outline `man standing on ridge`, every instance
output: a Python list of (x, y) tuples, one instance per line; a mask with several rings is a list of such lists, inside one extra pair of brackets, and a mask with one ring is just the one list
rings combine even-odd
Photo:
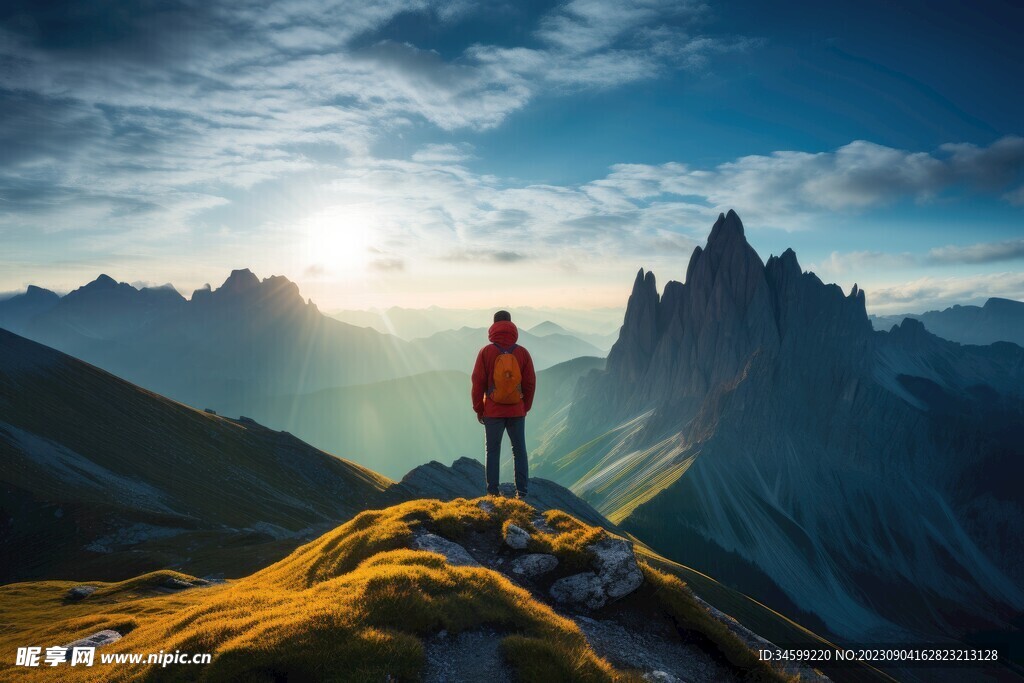
[(525, 418), (532, 406), (536, 385), (536, 377), (531, 356), (527, 350), (517, 344), (518, 332), (509, 312), (502, 310), (494, 313), (494, 322), (488, 332), (489, 344), (479, 351), (472, 375), (471, 399), (478, 421), (485, 426), (487, 494), (499, 496), (499, 475), (501, 442), (506, 431), (510, 437), (514, 461), (515, 484), (518, 498), (526, 498), (528, 486), (528, 465), (525, 438)]

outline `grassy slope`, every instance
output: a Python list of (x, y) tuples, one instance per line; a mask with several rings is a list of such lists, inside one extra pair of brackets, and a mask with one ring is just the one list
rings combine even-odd
[[(486, 625), (505, 634), (501, 648), (521, 680), (568, 681), (640, 680), (637, 672), (619, 671), (592, 651), (577, 626), (496, 572), (478, 567), (453, 567), (436, 554), (407, 550), (414, 524), (456, 539), (468, 531), (497, 530), (512, 521), (533, 531), (534, 550), (556, 553), (569, 567), (581, 563), (585, 545), (606, 533), (554, 510), (545, 515), (550, 531), (541, 533), (530, 522), (535, 512), (520, 501), (497, 499), (493, 513), (484, 512), (474, 501), (459, 499), (448, 503), (420, 500), (362, 514), (256, 574), (234, 582), (167, 595), (155, 595), (153, 588), (168, 578), (160, 573), (117, 584), (97, 584), (100, 590), (81, 601), (64, 600), (70, 582), (23, 583), (0, 587), (0, 679), (9, 680), (52, 680), (52, 670), (11, 667), (16, 646), (63, 644), (109, 627), (127, 635), (100, 652), (213, 652), (213, 663), (202, 667), (180, 665), (161, 668), (128, 665), (61, 668), (62, 680), (194, 680), (200, 673), (205, 680), (269, 681), (278, 678), (353, 681), (417, 678), (424, 664), (423, 637), (444, 630), (454, 633)], [(645, 564), (646, 584), (632, 599), (654, 601), (685, 629), (698, 631), (725, 660), (752, 680), (781, 680), (735, 637), (699, 607), (682, 581)]]
[[(66, 576), (91, 567), (93, 578), (116, 575), (117, 561), (108, 554), (84, 553), (80, 548), (110, 532), (110, 519), (124, 525), (136, 523), (186, 530), (183, 540), (199, 550), (226, 542), (219, 533), (265, 521), (289, 532), (331, 525), (375, 504), (390, 481), (375, 472), (317, 450), (288, 435), (204, 413), (142, 389), (73, 358), (0, 330), (0, 454), (5, 464), (0, 474), (0, 506), (20, 523), (0, 530), (4, 543), (18, 549), (18, 564), (4, 567), (0, 581), (32, 576)], [(53, 467), (52, 452), (62, 452), (68, 467)], [(159, 568), (168, 556), (156, 552), (150, 565)], [(128, 570), (138, 571), (137, 553), (132, 553)]]

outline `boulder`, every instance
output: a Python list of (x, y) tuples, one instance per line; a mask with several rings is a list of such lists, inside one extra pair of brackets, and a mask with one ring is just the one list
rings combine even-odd
[(607, 597), (611, 599), (620, 598), (636, 590), (643, 582), (643, 575), (637, 564), (631, 543), (622, 539), (610, 538), (597, 542), (587, 548), (593, 558), (593, 564)]
[(526, 548), (531, 538), (530, 534), (525, 530), (513, 524), (508, 524), (505, 532), (504, 541), (510, 547), (517, 550), (522, 550)]
[(68, 650), (77, 647), (100, 647), (111, 644), (121, 639), (122, 635), (118, 632), (110, 629), (105, 629), (86, 637), (72, 642), (62, 647)]
[(75, 586), (69, 589), (65, 595), (65, 598), (69, 600), (80, 600), (86, 598), (97, 590), (95, 586), (81, 585), (79, 586)]
[(430, 533), (424, 533), (414, 538), (412, 545), (415, 549), (442, 554), (450, 564), (458, 566), (482, 566), (464, 547), (440, 536)]
[(516, 558), (512, 563), (512, 573), (527, 577), (533, 577), (541, 575), (551, 571), (560, 563), (554, 555), (546, 554), (532, 553)]
[(597, 609), (604, 606), (607, 600), (602, 583), (597, 574), (593, 572), (584, 572), (559, 579), (552, 584), (549, 593), (554, 600), (560, 603), (577, 607), (582, 606), (592, 609)]

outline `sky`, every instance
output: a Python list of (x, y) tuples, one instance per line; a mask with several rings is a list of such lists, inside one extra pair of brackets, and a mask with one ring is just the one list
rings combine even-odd
[(489, 2), (282, 0), (277, 2), (8, 0), (0, 8), (0, 292), (17, 292), (31, 283), (65, 292), (106, 273), (121, 281), (157, 285), (170, 282), (186, 295), (208, 282), (217, 287), (234, 267), (287, 276), (324, 310), (396, 306), (486, 307), (492, 303), (585, 308), (623, 305), (638, 267), (655, 270), (659, 284), (684, 277), (690, 252), (705, 239), (718, 213), (734, 208), (763, 259), (789, 248), (825, 281), (864, 288), (872, 313), (916, 312), (1000, 296), (1024, 300), (1024, 45), (1019, 39), (1024, 7), (1015, 2), (719, 2), (597, 0)]

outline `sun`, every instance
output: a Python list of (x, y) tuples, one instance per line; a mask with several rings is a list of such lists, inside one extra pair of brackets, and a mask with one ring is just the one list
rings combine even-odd
[(301, 223), (300, 232), (304, 237), (302, 247), (304, 260), (310, 266), (318, 266), (329, 272), (341, 274), (356, 270), (364, 270), (372, 258), (376, 237), (376, 213), (370, 206), (361, 204), (346, 204), (321, 210), (307, 216)]

